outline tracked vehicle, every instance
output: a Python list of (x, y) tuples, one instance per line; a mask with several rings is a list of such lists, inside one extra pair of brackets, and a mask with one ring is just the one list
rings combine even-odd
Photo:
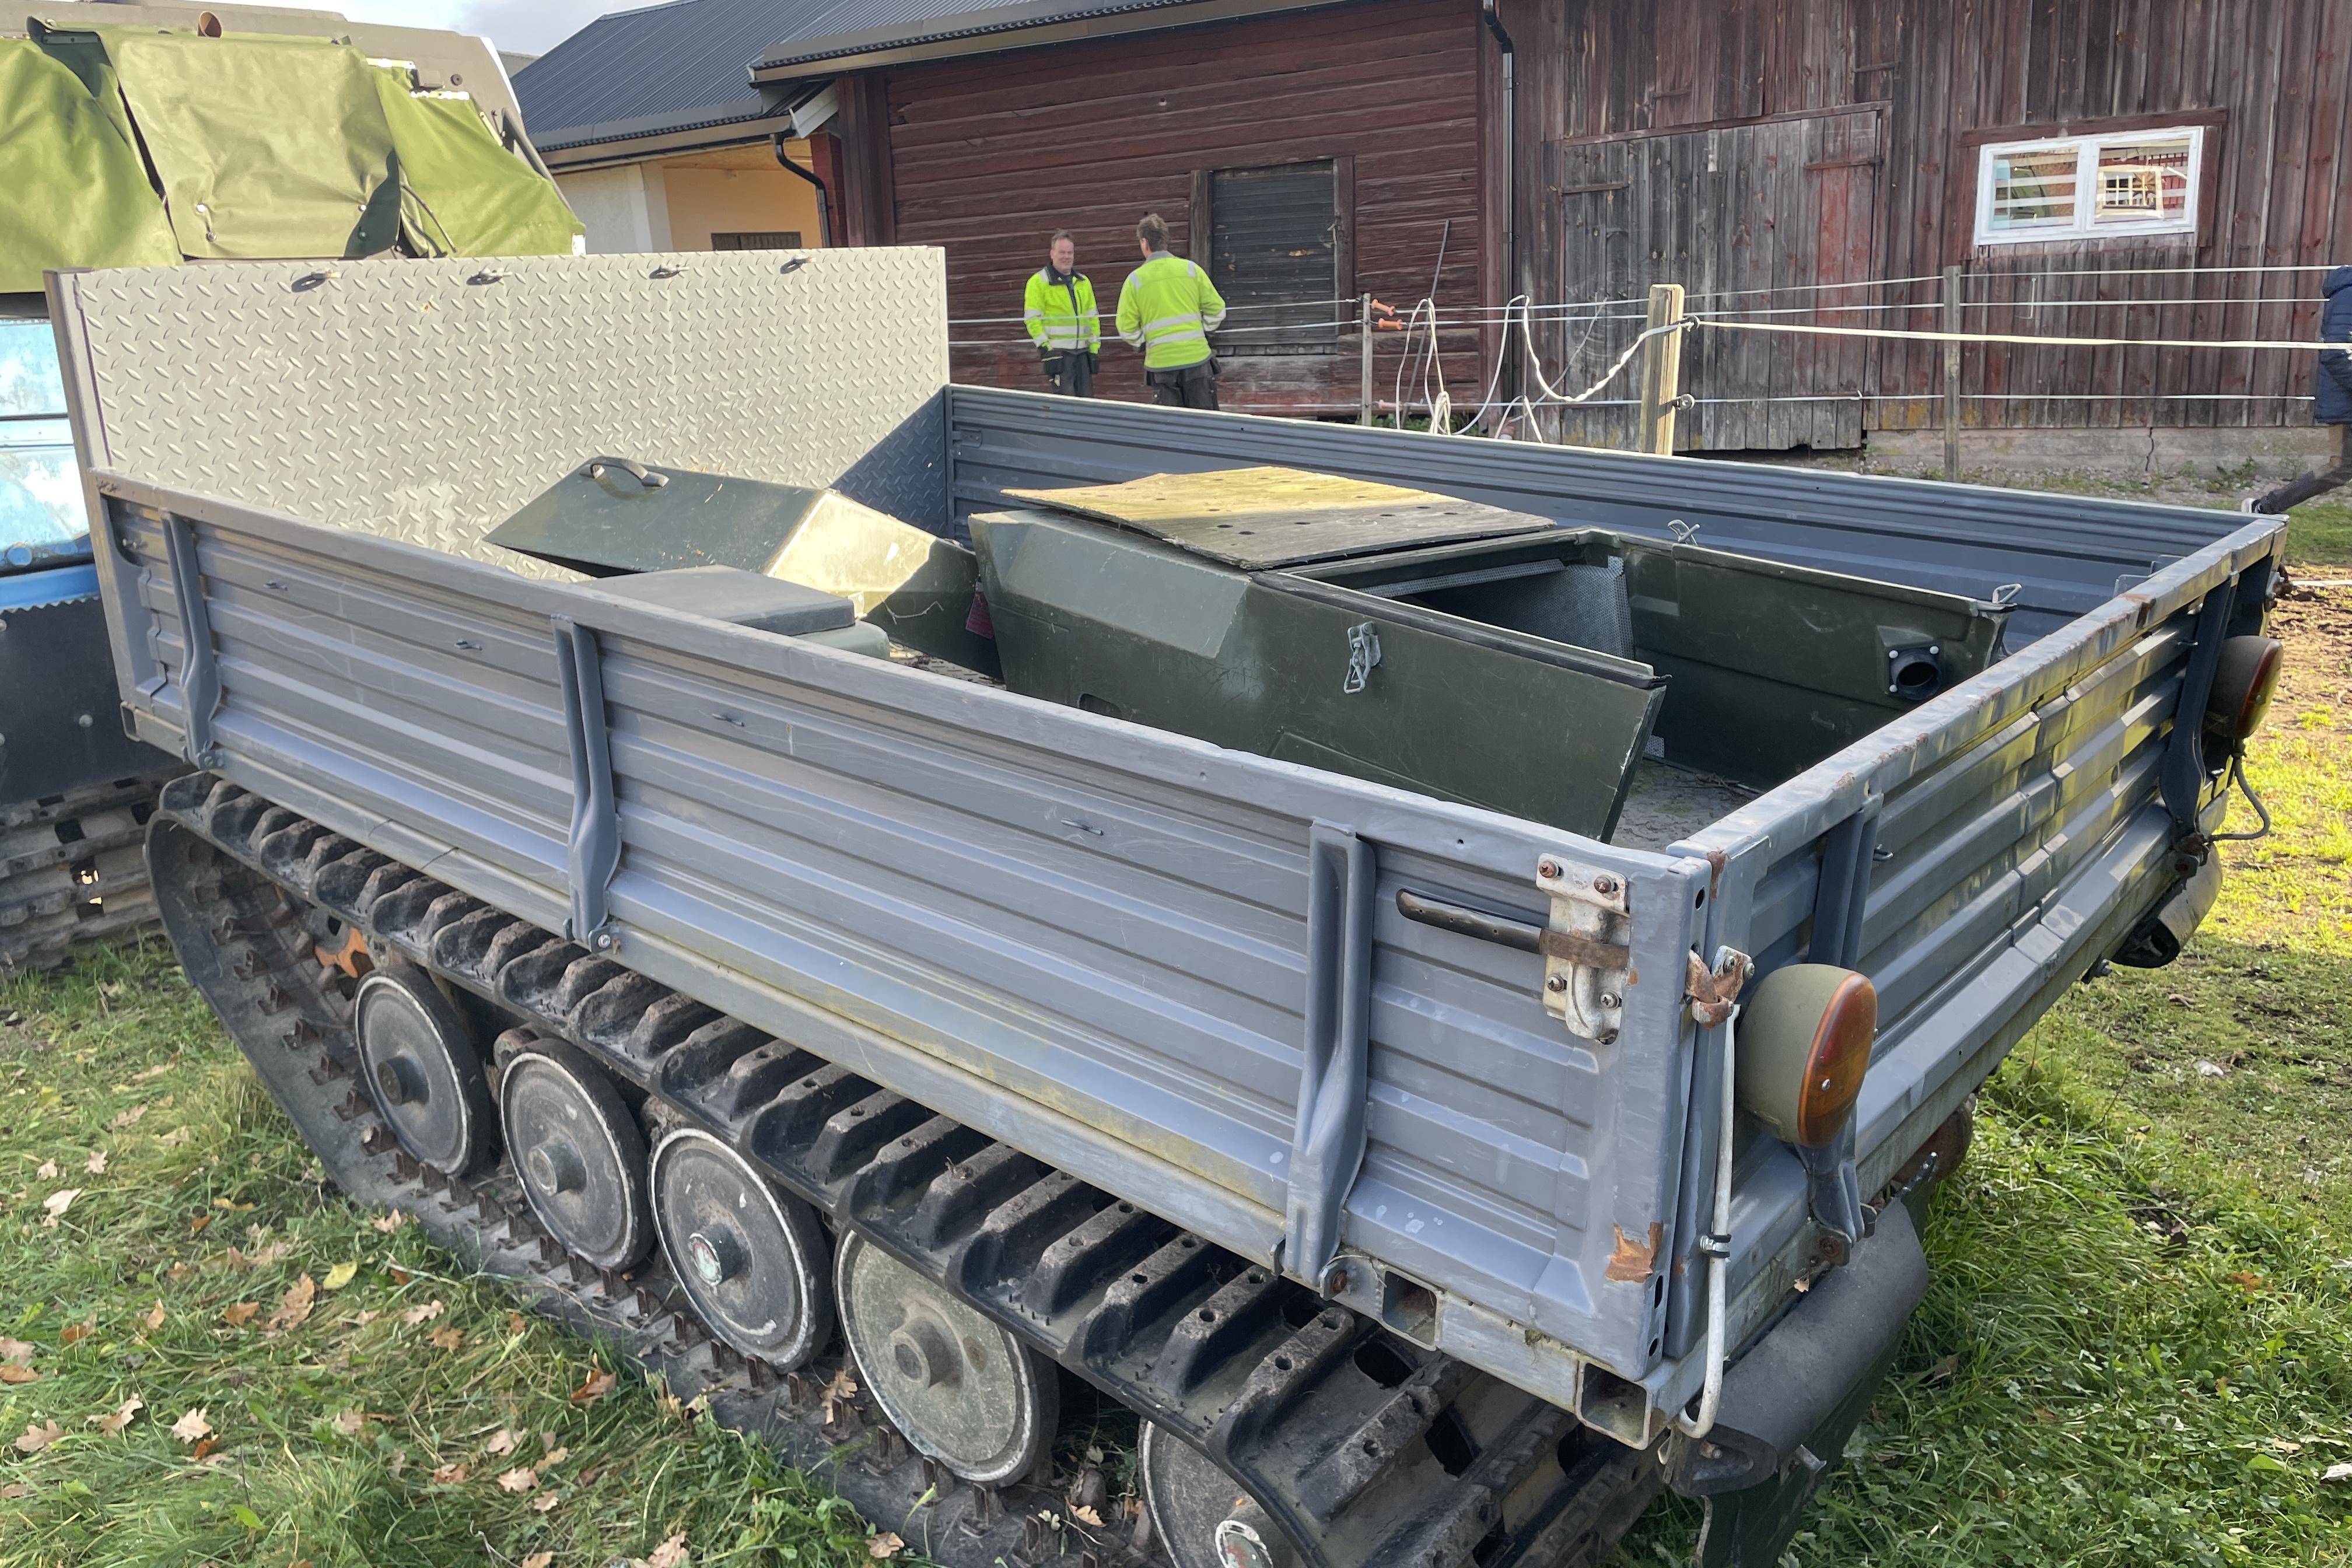
[(74, 943), (108, 937), (153, 921), (141, 847), (158, 787), (175, 762), (127, 734), (117, 718), (112, 671), (42, 285), (47, 268), (174, 264), (223, 258), (570, 253), (579, 230), (529, 142), (499, 58), (482, 39), (426, 29), (355, 25), (334, 12), (226, 5), (68, 3), (0, 19), (0, 971), (57, 963)]
[[(437, 1237), (814, 1464), (873, 1517), (948, 1563), (1504, 1565), (1591, 1562), (1664, 1485), (1708, 1500), (1707, 1563), (1772, 1562), (1875, 1385), (1927, 1279), (1914, 1215), (1966, 1148), (1969, 1097), (2051, 1000), (2104, 962), (2166, 962), (2213, 897), (2212, 834), (2277, 656), (2262, 633), (2281, 544), (2275, 520), (1095, 404), (948, 385), (938, 253), (882, 250), (549, 262), (351, 264), (322, 287), (281, 266), (53, 279), (122, 706), (136, 731), (195, 769), (166, 789), (147, 847), (166, 925), (189, 971), (338, 1184), (409, 1209)], [(745, 572), (738, 597), (682, 610), (664, 571), (580, 581), (487, 538), (551, 488), (744, 480), (837, 493), (949, 540), (1003, 531), (1057, 489), (1263, 467), (1407, 488), (1570, 527), (1578, 549), (1712, 572), (1724, 552), (1858, 602), (1999, 607), (2002, 643), (1844, 734), (1805, 670), (1677, 731), (1675, 685), (1727, 681), (1775, 626), (1705, 593), (1627, 602), (1667, 755), (1612, 760), (1614, 826), (1571, 828), (1091, 711), (1083, 680), (1034, 698), (922, 662), (818, 644)], [(1349, 618), (1302, 647), (1343, 702), (1405, 679), (1458, 645), (1580, 663), (1499, 602), (1430, 604), (1430, 565), (1380, 557), (1348, 575)], [(1140, 1506), (1084, 1449), (1054, 1439), (1060, 1406), (1137, 1413)], [(1025, 545), (982, 581), (1038, 626), (1100, 605)], [(207, 323), (235, 313), (275, 346), (265, 375), (232, 374), (205, 352)], [(1131, 596), (1145, 631), (1206, 638), (1166, 593)], [(1852, 632), (1881, 698), (1890, 651), (1874, 614)], [(1677, 733), (1713, 749), (1715, 782), (1677, 771)], [(166, 416), (166, 402), (236, 411), (203, 431)], [(1064, 668), (1004, 662), (1016, 684)]]

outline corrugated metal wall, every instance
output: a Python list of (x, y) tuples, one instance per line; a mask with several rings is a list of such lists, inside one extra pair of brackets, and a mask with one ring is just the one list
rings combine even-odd
[[(1147, 210), (1169, 219), (1178, 252), (1205, 258), (1190, 228), (1197, 174), (1329, 158), (1342, 162), (1340, 200), (1355, 219), (1338, 235), (1339, 295), (1367, 289), (1403, 309), (1429, 290), (1445, 220), (1452, 219), (1439, 302), (1466, 317), (1478, 304), (1480, 239), (1476, 10), (1469, 0), (1370, 0), (1346, 7), (889, 69), (886, 74), (891, 239), (946, 247), (951, 318), (1018, 317), (1024, 279), (1043, 263), (1047, 238), (1058, 226), (1072, 229), (1108, 325), (1121, 281), (1138, 258), (1132, 228)], [(1350, 330), (1325, 353), (1230, 356), (1221, 390), (1226, 405), (1262, 410), (1355, 407), (1360, 374), (1357, 342)], [(956, 349), (957, 380), (1019, 388), (1043, 384), (1017, 322), (955, 328), (958, 342), (991, 340), (1008, 346)], [(1106, 350), (1099, 392), (1141, 398), (1140, 356), (1118, 344)], [(1481, 379), (1474, 332), (1448, 341), (1456, 395)], [(1379, 335), (1376, 382), (1386, 397), (1398, 363), (1401, 333)]]
[[(1960, 261), (1980, 278), (1969, 295), (1997, 307), (1968, 313), (1970, 329), (2083, 336), (2309, 339), (2317, 306), (2252, 303), (2258, 296), (2316, 295), (2314, 274), (2038, 277), (2051, 272), (2352, 261), (2351, 5), (2325, 0), (1503, 0), (1501, 7), (1520, 47), (1519, 168), (1561, 170), (1581, 143), (1872, 104), (1885, 106), (1879, 275), (1916, 278)], [(2198, 236), (1971, 249), (1972, 130), (2212, 111), (2210, 208)], [(1967, 423), (2013, 427), (2125, 426), (2166, 426), (2302, 425), (2311, 358), (2284, 352), (1969, 349), (1963, 370)], [(1737, 212), (1699, 210), (1715, 186), (1696, 180), (1627, 225), (1637, 254), (1623, 283), (1672, 280), (1679, 258), (1641, 239), (1713, 232), (1718, 277), (1756, 272), (1728, 249), (1773, 246)], [(1563, 300), (1579, 199), (1561, 187), (1606, 180), (1521, 179), (1519, 280), (1539, 300)], [(1891, 429), (1939, 423), (1940, 350), (1896, 343), (1873, 349), (1850, 388), (1895, 397), (1865, 405), (1867, 426)], [(1753, 383), (1725, 365), (1683, 384), (1694, 395), (1743, 395)], [(1896, 304), (1934, 300), (1932, 285), (1839, 297), (1840, 302)], [(1931, 311), (1824, 314), (1822, 321), (1935, 323)], [(1555, 329), (1546, 345), (1555, 365), (1575, 340)]]

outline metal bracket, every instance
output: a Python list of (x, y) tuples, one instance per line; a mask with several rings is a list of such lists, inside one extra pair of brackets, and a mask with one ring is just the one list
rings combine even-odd
[(1369, 621), (1348, 627), (1349, 659), (1343, 684), (1343, 694), (1356, 694), (1365, 689), (1370, 671), (1381, 663), (1381, 651), (1375, 626)]
[(1376, 859), (1371, 845), (1349, 829), (1317, 821), (1310, 827), (1304, 1058), (1292, 1148), (1282, 1261), (1284, 1272), (1319, 1288), (1339, 1245), (1341, 1214), (1365, 1152), (1369, 1083), (1369, 1016)]
[(1624, 992), (1631, 979), (1630, 918), (1626, 884), (1619, 874), (1576, 865), (1549, 854), (1538, 860), (1536, 883), (1550, 899), (1550, 920), (1538, 943), (1545, 961), (1544, 1005), (1549, 1012), (1599, 1045), (1613, 1045), (1621, 1030)]
[(2195, 642), (2189, 653), (2175, 712), (2173, 727), (2160, 766), (2160, 793), (2164, 805), (2179, 829), (2185, 834), (2197, 834), (2202, 794), (2210, 776), (2204, 751), (2204, 714), (2229, 626), (2235, 610), (2238, 584), (2234, 579), (2215, 585), (2207, 595), (2195, 621)]
[(212, 723), (222, 692), (206, 604), (203, 596), (192, 521), (174, 513), (163, 517), (166, 552), (183, 637), (184, 659), (180, 680), (184, 713), (183, 742), (184, 759), (198, 767), (212, 768), (220, 761)]
[(1883, 795), (1869, 795), (1853, 815), (1832, 825), (1824, 837), (1814, 902), (1808, 962), (1852, 968), (1859, 962), (1867, 896), (1876, 861), (1876, 827), (1885, 805)]
[(564, 935), (600, 952), (615, 947), (618, 935), (611, 930), (605, 897), (621, 855), (619, 822), (611, 763), (599, 643), (595, 633), (562, 616), (551, 617), (572, 780), (572, 811), (568, 843), (572, 915)]

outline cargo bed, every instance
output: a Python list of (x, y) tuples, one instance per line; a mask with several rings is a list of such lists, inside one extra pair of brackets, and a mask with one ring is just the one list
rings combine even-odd
[[(94, 501), (107, 515), (100, 564), (125, 704), (137, 734), (480, 900), (605, 948), (622, 963), (1145, 1207), (1639, 1444), (1654, 1437), (1702, 1377), (1706, 1268), (1697, 1252), (1716, 1145), (1719, 1034), (1692, 1022), (1687, 961), (1736, 949), (1766, 971), (1807, 957), (1870, 974), (1883, 1008), (1854, 1146), (1864, 1194), (1881, 1189), (2063, 989), (2113, 950), (2179, 881), (2175, 846), (2223, 810), (2175, 708), (2201, 647), (2261, 624), (2283, 535), (2273, 519), (1066, 400), (946, 384), (939, 256), (901, 252), (519, 262), (488, 282), (464, 263), (346, 264), (324, 288), (297, 289), (291, 268), (59, 276), (54, 296)], [(1612, 843), (625, 599), (495, 561), (480, 536), (569, 468), (597, 453), (840, 490), (950, 536), (1024, 489), (1269, 462), (1420, 487), (1601, 528), (2012, 605), (2006, 658), (1762, 794), (1645, 765)], [(1805, 1170), (1785, 1144), (1743, 1139), (1729, 1262), (1731, 1343), (1775, 1320), (1823, 1258)], [(1401, 893), (1538, 928), (1554, 922), (1540, 862), (1607, 894), (1629, 972), (1547, 989), (1547, 959), (1402, 914)], [(205, 323), (232, 312), (271, 349), (226, 363)], [(188, 426), (177, 410), (235, 407), (236, 439)], [(1367, 986), (1361, 1037), (1319, 998)]]

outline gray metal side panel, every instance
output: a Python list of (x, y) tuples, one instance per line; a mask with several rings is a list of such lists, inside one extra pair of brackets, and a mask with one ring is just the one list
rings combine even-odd
[(143, 479), (558, 578), (569, 574), (481, 543), (482, 536), (574, 464), (600, 454), (843, 491), (919, 527), (946, 524), (940, 403), (947, 372), (943, 257), (936, 248), (907, 247), (810, 252), (792, 272), (777, 253), (227, 265), (83, 273), (59, 280), (69, 359), (82, 359), (85, 461)]
[(2231, 513), (1795, 468), (1552, 447), (1240, 415), (1171, 409), (956, 385), (949, 395), (958, 517), (1001, 508), (1010, 489), (1114, 482), (1150, 473), (1279, 463), (1428, 489), (1559, 520), (1667, 538), (1672, 521), (1696, 527), (1706, 545), (1981, 599), (2006, 584), (2021, 584), (2009, 643), (2016, 648), (2105, 603), (2122, 587), (2227, 536), (2242, 521)]
[[(331, 533), (240, 507), (98, 475), (135, 560), (128, 605), (169, 679), (134, 699), (148, 733), (174, 738), (185, 658), (157, 507), (190, 520), (224, 694), (214, 727), (229, 776), (539, 921), (562, 923), (571, 784), (548, 617), (564, 614), (599, 633), (625, 849), (611, 892), (623, 960), (1256, 1258), (1280, 1237), (1304, 1040), (1307, 841), (1318, 822), (1353, 829), (1377, 854), (1367, 1159), (1347, 1203), (1341, 1243), (1439, 1288), (1441, 1342), (1565, 1403), (1572, 1359), (1549, 1336), (1636, 1376), (1652, 1360), (1663, 1291), (1604, 1276), (1619, 1232), (1638, 1238), (1673, 1212), (1689, 1044), (1679, 989), (1704, 866), (1596, 845), (1504, 817), (1213, 747), (1003, 692), (565, 585), (539, 584), (394, 542)], [(1631, 889), (1634, 969), (1621, 1040), (1607, 1048), (1571, 1035), (1545, 1014), (1538, 958), (1402, 920), (1393, 902), (1400, 887), (1543, 921), (1532, 869), (1545, 851), (1620, 874)]]

